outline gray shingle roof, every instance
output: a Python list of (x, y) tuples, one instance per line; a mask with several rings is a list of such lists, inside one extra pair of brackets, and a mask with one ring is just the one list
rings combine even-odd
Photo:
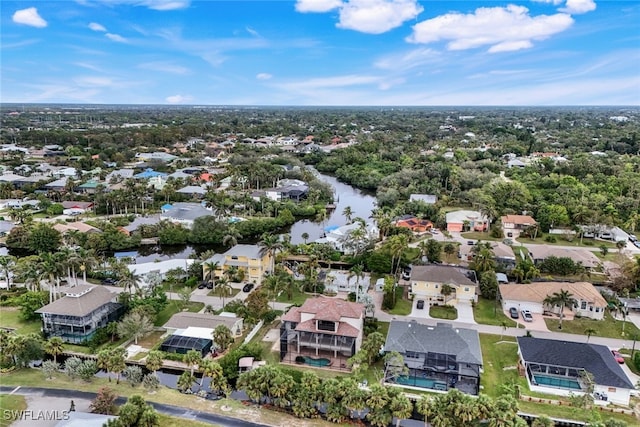
[(180, 312), (173, 315), (162, 327), (168, 328), (183, 329), (190, 327), (188, 326), (214, 329), (218, 325), (223, 324), (231, 330), (238, 320), (237, 318), (214, 315), (203, 313)]
[(453, 328), (451, 324), (438, 323), (435, 327), (421, 324), (414, 321), (407, 322), (403, 321), (391, 321), (384, 348), (386, 352), (395, 351), (402, 353), (409, 351), (423, 353), (431, 352), (455, 355), (458, 362), (482, 365), (483, 363), (478, 332), (474, 330), (461, 328)]
[(413, 266), (411, 273), (411, 281), (424, 281), (453, 284), (460, 286), (474, 286), (477, 284), (466, 276), (469, 270), (443, 265), (432, 264), (432, 265)]
[(67, 295), (35, 311), (35, 313), (43, 313), (65, 315), (81, 317), (89, 314), (98, 308), (110, 302), (115, 298), (115, 294), (103, 287), (98, 285), (80, 285), (68, 289)]
[(599, 385), (632, 389), (635, 388), (622, 369), (615, 360), (607, 346), (602, 345), (527, 337), (518, 337), (518, 343), (522, 357), (526, 363), (535, 363), (577, 368), (583, 368), (594, 376), (595, 383)]

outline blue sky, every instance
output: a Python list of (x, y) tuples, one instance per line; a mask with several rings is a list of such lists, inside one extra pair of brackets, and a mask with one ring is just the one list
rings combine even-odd
[(13, 2), (1, 0), (0, 102), (34, 103), (181, 104), (194, 105), (636, 105), (640, 105), (640, 1), (573, 0), (453, 1), (382, 0), (281, 0), (277, 1), (117, 0), (34, 0)]

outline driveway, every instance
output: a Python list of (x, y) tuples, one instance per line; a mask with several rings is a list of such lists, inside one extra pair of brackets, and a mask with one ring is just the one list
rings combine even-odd
[(410, 312), (409, 316), (411, 317), (427, 319), (431, 318), (429, 314), (429, 305), (425, 300), (425, 304), (422, 310), (417, 308), (417, 302), (421, 299), (416, 297), (413, 301), (411, 314)]
[[(521, 327), (527, 330), (534, 331), (540, 331), (549, 332), (545, 322), (542, 314), (532, 313), (533, 321), (531, 322), (525, 322), (522, 318), (521, 312), (518, 319), (512, 319)], [(508, 310), (505, 310), (504, 313), (508, 318), (511, 318)]]
[(463, 323), (473, 324), (477, 324), (474, 317), (473, 310), (472, 306), (470, 301), (458, 301), (456, 307), (458, 312), (458, 316), (457, 321)]

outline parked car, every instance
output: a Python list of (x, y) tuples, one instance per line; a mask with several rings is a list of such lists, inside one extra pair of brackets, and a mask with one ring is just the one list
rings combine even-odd
[(611, 350), (611, 352), (616, 362), (620, 364), (624, 364), (625, 362), (624, 358), (623, 357), (619, 352), (615, 350)]
[(532, 313), (528, 310), (522, 310), (522, 316), (525, 322), (533, 322), (533, 318)]
[(212, 290), (214, 287), (214, 283), (212, 281), (208, 281), (206, 284), (207, 289), (208, 289)]
[(640, 248), (640, 241), (636, 241), (635, 243), (634, 241), (634, 245), (638, 248)]
[(417, 303), (416, 308), (419, 309), (424, 309), (425, 302), (423, 301), (425, 300), (418, 300)]
[(476, 245), (475, 244), (475, 242), (471, 240), (469, 240), (468, 242), (467, 240), (467, 245), (472, 246)]
[(205, 289), (207, 284), (205, 281), (203, 281), (199, 283), (198, 288), (199, 289)]
[(106, 278), (101, 281), (102, 286), (103, 285), (115, 285), (117, 281), (113, 278)]
[(434, 228), (433, 227), (430, 231), (430, 232), (432, 235), (439, 234), (439, 230)]
[(636, 242), (638, 240), (636, 236), (633, 234), (629, 234), (629, 235), (628, 239), (632, 242)]
[(244, 285), (242, 289), (243, 291), (248, 293), (249, 292), (253, 289), (255, 285), (252, 283), (248, 283)]
[(519, 314), (517, 308), (513, 307), (512, 306), (509, 310), (510, 316), (512, 319), (517, 319), (519, 318)]
[(404, 268), (402, 272), (402, 279), (406, 280), (410, 280), (412, 268), (412, 266), (408, 266)]

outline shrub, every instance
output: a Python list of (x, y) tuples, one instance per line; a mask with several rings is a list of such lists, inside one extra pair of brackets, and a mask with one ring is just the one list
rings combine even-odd
[(115, 403), (117, 396), (113, 390), (107, 387), (103, 387), (99, 389), (95, 399), (91, 403), (89, 408), (91, 413), (102, 414), (107, 415), (111, 415), (115, 413), (117, 409)]
[(176, 353), (172, 353), (164, 352), (163, 355), (163, 359), (182, 362), (184, 361), (184, 354)]
[(146, 375), (145, 375), (142, 380), (143, 387), (148, 391), (156, 390), (159, 387), (160, 383), (159, 379), (155, 373), (150, 373)]
[(80, 358), (74, 356), (67, 359), (64, 364), (64, 370), (66, 375), (67, 375), (72, 379), (78, 378), (79, 374), (80, 368), (83, 362)]
[(557, 238), (553, 235), (548, 235), (543, 239), (547, 242), (551, 243), (555, 243), (557, 242)]
[(84, 361), (79, 365), (77, 367), (76, 371), (78, 376), (86, 382), (90, 382), (95, 375), (98, 371), (97, 362), (89, 359)]
[(124, 371), (123, 374), (132, 387), (134, 387), (141, 383), (143, 378), (143, 373), (142, 369), (138, 366), (127, 366)]

